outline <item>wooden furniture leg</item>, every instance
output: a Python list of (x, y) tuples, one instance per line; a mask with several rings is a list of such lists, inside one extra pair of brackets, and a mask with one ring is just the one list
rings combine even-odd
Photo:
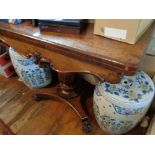
[[(36, 92), (33, 96), (33, 99), (37, 101), (41, 100), (42, 99), (55, 99), (65, 103), (71, 107), (74, 112), (78, 115), (81, 120), (83, 128), (83, 130), (87, 133), (91, 131), (92, 129), (88, 117), (87, 108), (84, 102), (82, 101), (87, 101), (82, 99), (83, 97), (84, 96), (85, 100), (87, 97), (84, 95), (81, 96), (81, 98), (79, 101), (79, 103), (71, 99), (74, 98), (80, 95), (80, 91), (77, 91), (77, 87), (82, 87), (82, 85), (80, 86), (78, 86), (77, 81), (77, 77), (76, 75), (80, 72), (74, 72), (62, 71), (58, 70), (54, 67), (52, 61), (44, 58), (38, 53), (34, 53), (34, 54), (29, 55), (29, 57), (32, 56), (35, 58), (36, 62), (37, 65), (38, 63), (41, 67), (44, 65), (48, 65), (52, 68), (51, 69), (58, 73), (58, 78), (59, 84), (56, 86), (52, 88), (48, 88), (40, 89), (36, 90)], [(99, 77), (99, 79), (100, 79), (102, 80), (103, 79)], [(97, 75), (96, 75), (97, 77), (99, 76)], [(85, 94), (84, 92), (83, 94)]]
[[(77, 91), (76, 93), (76, 84), (75, 86), (76, 80), (76, 74), (70, 73), (58, 73), (59, 81), (60, 82), (57, 88), (58, 95), (66, 99), (66, 100), (77, 97), (79, 95)], [(91, 125), (90, 127), (88, 116), (86, 114), (86, 110), (82, 108), (84, 107), (80, 105), (82, 104), (73, 104), (75, 103), (70, 101), (70, 103), (75, 112), (77, 113), (81, 120), (83, 125), (83, 129), (86, 133), (91, 131)], [(69, 106), (69, 103), (68, 104)]]
[(57, 88), (58, 95), (66, 99), (70, 99), (75, 97), (79, 95), (76, 93), (76, 87), (75, 83), (76, 79), (76, 74), (68, 73), (58, 73), (59, 84)]
[[(77, 92), (76, 91), (76, 87), (75, 83), (76, 79), (76, 74), (66, 73), (68, 74), (59, 73), (58, 77), (59, 79), (59, 84), (56, 86), (52, 88), (44, 88), (36, 91), (33, 97), (34, 100), (38, 101), (42, 99), (55, 99), (67, 104), (68, 105), (69, 105), (72, 109), (78, 116), (81, 120), (83, 129), (85, 133), (92, 131), (92, 128), (89, 121), (87, 113), (86, 106), (82, 106), (85, 104), (84, 102), (80, 103), (81, 99), (83, 101), (85, 101), (80, 98), (81, 97), (77, 97), (79, 98), (79, 102), (75, 102), (74, 98), (81, 94)], [(86, 108), (83, 108), (84, 107)]]

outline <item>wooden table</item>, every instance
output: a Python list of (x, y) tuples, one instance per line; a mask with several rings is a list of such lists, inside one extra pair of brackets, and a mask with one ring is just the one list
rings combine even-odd
[[(36, 100), (43, 98), (56, 98), (66, 103), (71, 106), (81, 119), (83, 123), (83, 127), (86, 132), (89, 132), (91, 129), (86, 112), (82, 109), (80, 105), (75, 105), (72, 101), (70, 104), (69, 99), (77, 96), (76, 87), (75, 85), (76, 75), (80, 73), (86, 73), (94, 75), (99, 81), (103, 82), (104, 80), (108, 81), (112, 83), (118, 83), (123, 75), (133, 75), (135, 74), (142, 59), (145, 53), (145, 49), (146, 49), (150, 41), (155, 33), (155, 23), (152, 25), (136, 44), (132, 45), (116, 41), (99, 36), (93, 34), (93, 24), (89, 24), (86, 30), (82, 34), (78, 35), (57, 33), (55, 32), (40, 32), (39, 28), (32, 26), (29, 21), (27, 21), (19, 25), (14, 25), (0, 22), (0, 40), (11, 46), (18, 52), (25, 55), (33, 55), (36, 59), (37, 63), (41, 64), (46, 63), (50, 65), (52, 69), (58, 72), (59, 81), (59, 85), (51, 89), (39, 90), (34, 96)], [(83, 95), (84, 97), (80, 100), (85, 100), (87, 96)]]

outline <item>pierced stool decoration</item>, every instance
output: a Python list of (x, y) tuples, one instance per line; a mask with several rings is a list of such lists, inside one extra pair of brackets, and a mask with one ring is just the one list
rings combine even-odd
[(14, 49), (10, 47), (9, 50), (10, 56), (14, 67), (16, 71), (16, 72), (20, 78), (25, 84), (26, 85), (31, 88), (40, 88), (44, 87), (48, 85), (52, 82), (52, 77), (51, 72), (49, 66), (43, 66), (42, 68), (36, 64), (35, 65), (35, 61), (34, 57), (31, 57), (27, 58), (18, 54), (18, 53), (14, 51)]
[(94, 93), (93, 101), (94, 103), (94, 111), (96, 119), (100, 127), (105, 131), (111, 134), (123, 134), (127, 132), (136, 126), (141, 120), (144, 116), (148, 110), (153, 99), (154, 95), (154, 85), (152, 81), (148, 75), (142, 71), (138, 71), (135, 76), (124, 76), (119, 84), (111, 84), (107, 82), (101, 83), (102, 84), (97, 84)]

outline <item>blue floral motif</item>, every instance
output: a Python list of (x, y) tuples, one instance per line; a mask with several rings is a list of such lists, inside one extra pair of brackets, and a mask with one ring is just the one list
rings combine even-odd
[(116, 85), (111, 84), (107, 82), (105, 84), (105, 91), (110, 93), (113, 94), (119, 95), (119, 92), (117, 90)]
[(133, 122), (131, 121), (125, 121), (116, 119), (111, 117), (104, 114), (105, 115), (101, 115), (99, 109), (98, 105), (97, 105), (94, 100), (94, 111), (96, 118), (100, 125), (106, 129), (111, 133), (113, 134), (122, 133), (127, 131), (132, 128), (133, 124)]
[(52, 81), (52, 75), (50, 67), (48, 65), (46, 66), (40, 67), (36, 64), (35, 63), (35, 58), (33, 57), (26, 58), (22, 56), (16, 52), (15, 52), (13, 48), (9, 48), (9, 51), (12, 62), (16, 71), (18, 75), (26, 85), (32, 88), (37, 88), (44, 87), (51, 83)]
[(141, 71), (137, 72), (136, 81), (137, 82), (140, 84), (142, 84), (144, 80), (146, 80), (144, 72), (139, 72)]
[(105, 115), (101, 115), (100, 117), (101, 121), (101, 125), (106, 129), (107, 129), (112, 133), (118, 133), (123, 132), (129, 130), (132, 126), (133, 125), (132, 121), (124, 121), (112, 118), (109, 116)]
[(149, 83), (148, 79), (146, 77), (144, 72), (140, 71), (139, 70), (135, 76), (130, 78), (131, 77), (123, 77), (120, 84), (111, 84), (107, 82), (105, 82), (103, 83), (104, 91), (113, 95), (120, 96), (124, 98), (129, 100), (130, 101), (140, 102), (140, 101), (144, 95), (148, 94), (154, 90), (150, 84)]
[(136, 109), (132, 109), (131, 111), (131, 109), (118, 106), (119, 105), (112, 104), (116, 112), (119, 114), (127, 116), (130, 115), (135, 115), (141, 113), (145, 107), (138, 108)]
[(142, 89), (143, 94), (146, 94), (153, 91), (153, 89), (146, 80), (145, 82), (140, 84), (139, 87), (140, 88)]
[(21, 75), (25, 82), (26, 83), (30, 86), (37, 87), (35, 86), (40, 86), (45, 84), (47, 80), (49, 80), (51, 76), (50, 69), (48, 68), (44, 68), (44, 69), (36, 67), (35, 69), (31, 70), (31, 69), (27, 71), (27, 70), (22, 69), (21, 71)]
[(30, 59), (17, 59), (17, 60), (21, 65), (26, 66), (33, 65), (35, 63), (35, 59), (32, 57), (28, 58)]

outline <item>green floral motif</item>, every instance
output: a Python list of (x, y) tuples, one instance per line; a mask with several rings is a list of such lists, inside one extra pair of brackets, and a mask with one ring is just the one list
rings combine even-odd
[(116, 89), (116, 86), (114, 85), (110, 85), (112, 86), (108, 86), (110, 87), (108, 88), (111, 93), (115, 93)]
[(130, 99), (131, 101), (133, 100), (137, 101), (135, 100), (140, 99), (142, 98), (142, 95), (140, 94), (135, 93), (135, 91), (131, 90), (128, 92), (129, 101)]
[(139, 87), (140, 88), (141, 88), (144, 94), (148, 93), (154, 90), (152, 88), (148, 83), (149, 82), (144, 82), (146, 83), (141, 83)]
[(102, 96), (102, 95), (99, 89), (99, 85), (97, 85), (95, 89), (95, 92), (97, 96)]
[(105, 92), (109, 93), (113, 95), (119, 96), (125, 98), (123, 99), (128, 99), (129, 101), (133, 101), (140, 102), (141, 99), (147, 94), (154, 91), (153, 85), (150, 83), (149, 76), (147, 79), (147, 77), (143, 71), (138, 71), (136, 75), (131, 77), (126, 77), (125, 75), (122, 79), (120, 84), (111, 84), (108, 82), (104, 82), (102, 85), (105, 91)]

